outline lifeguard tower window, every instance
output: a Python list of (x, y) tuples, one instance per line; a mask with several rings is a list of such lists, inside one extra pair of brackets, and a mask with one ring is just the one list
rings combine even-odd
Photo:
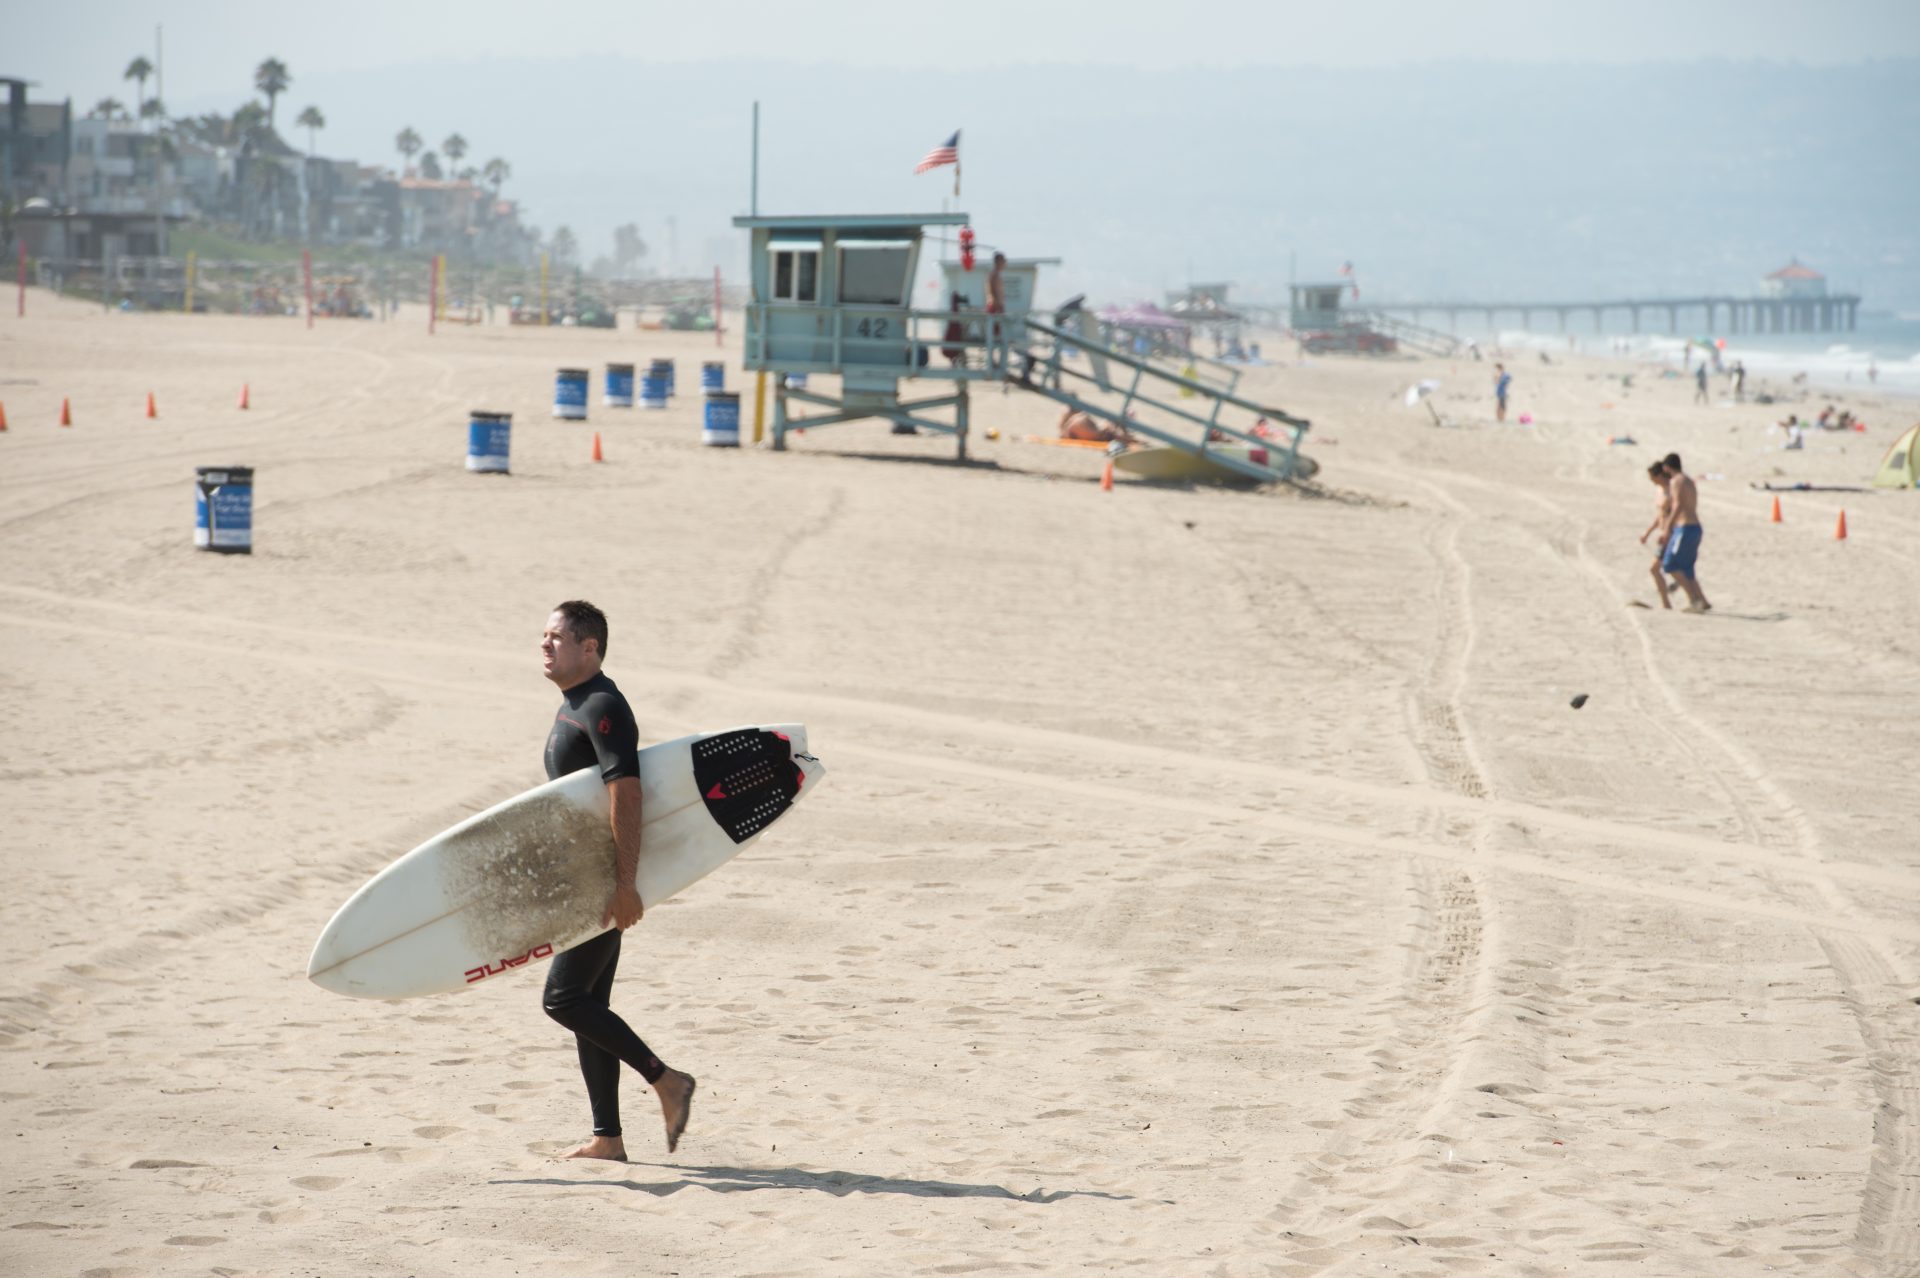
[(806, 302), (816, 302), (818, 298), (818, 275), (819, 249), (788, 250), (782, 249), (774, 252), (774, 298), (778, 300)]
[(843, 244), (839, 251), (839, 302), (847, 304), (900, 306), (905, 304), (909, 285), (907, 274), (912, 262), (912, 247), (897, 244), (875, 245)]

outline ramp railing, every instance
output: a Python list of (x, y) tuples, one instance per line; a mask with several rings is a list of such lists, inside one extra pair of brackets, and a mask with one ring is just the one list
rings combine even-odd
[[(1002, 364), (1007, 381), (1133, 434), (1194, 454), (1225, 470), (1266, 482), (1288, 479), (1297, 471), (1299, 447), (1311, 422), (1189, 376), (1161, 361), (1108, 347), (1083, 327), (1073, 332), (1030, 315), (1023, 320), (1029, 342), (1021, 346), (989, 344), (988, 360)], [(1250, 446), (1247, 453), (1219, 447), (1231, 440)], [(1118, 395), (1118, 405), (1102, 400)]]

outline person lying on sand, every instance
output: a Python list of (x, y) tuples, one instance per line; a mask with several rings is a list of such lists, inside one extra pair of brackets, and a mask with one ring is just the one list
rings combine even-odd
[(1133, 442), (1129, 433), (1116, 422), (1111, 420), (1105, 425), (1090, 414), (1083, 411), (1069, 408), (1063, 411), (1058, 428), (1059, 438), (1099, 442), (1110, 442), (1117, 440), (1129, 443)]

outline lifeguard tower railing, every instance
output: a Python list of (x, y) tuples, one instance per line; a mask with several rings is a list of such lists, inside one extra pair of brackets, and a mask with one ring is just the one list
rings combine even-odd
[[(839, 399), (790, 388), (782, 397), (830, 409), (827, 414), (776, 421), (776, 437), (795, 426), (817, 426), (879, 415), (960, 436), (964, 453), (965, 415), (952, 423), (926, 418), (920, 409), (966, 406), (949, 398), (879, 404), (866, 398), (891, 396), (897, 377), (961, 382), (1004, 381), (1125, 429), (1129, 434), (1201, 456), (1220, 468), (1265, 482), (1289, 479), (1297, 470), (1300, 444), (1311, 423), (1277, 408), (1248, 400), (1170, 361), (1113, 348), (1103, 340), (1096, 317), (1080, 312), (1076, 327), (1059, 327), (1038, 317), (848, 305), (798, 306), (792, 303), (754, 303), (747, 310), (745, 367), (771, 366), (768, 318), (755, 313), (777, 308), (783, 327), (777, 367), (788, 373), (841, 375), (844, 387)], [(1249, 456), (1217, 447), (1232, 440), (1251, 446)], [(796, 345), (792, 335), (796, 327), (811, 327), (812, 339)], [(884, 383), (862, 388), (877, 372)]]
[[(1015, 384), (1125, 429), (1130, 434), (1192, 453), (1223, 469), (1265, 482), (1291, 479), (1299, 468), (1299, 449), (1311, 422), (1278, 409), (1251, 401), (1160, 360), (1113, 348), (1100, 340), (1097, 318), (1081, 313), (1072, 329), (1031, 316), (1025, 318), (1026, 345), (1008, 355), (1018, 363), (1008, 375)], [(1247, 455), (1217, 447), (1232, 440), (1250, 446)]]

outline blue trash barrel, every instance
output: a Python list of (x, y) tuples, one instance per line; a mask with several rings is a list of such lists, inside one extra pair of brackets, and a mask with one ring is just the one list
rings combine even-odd
[(253, 468), (244, 466), (196, 467), (195, 492), (195, 547), (221, 553), (250, 554), (252, 549), (252, 516)]
[(718, 447), (739, 447), (740, 397), (738, 393), (719, 391), (708, 391), (706, 395), (703, 428), (701, 440), (703, 445)]
[(586, 369), (564, 369), (557, 370), (553, 411), (554, 417), (569, 420), (585, 420), (587, 416), (588, 383), (589, 375)]
[(672, 366), (670, 361), (653, 360), (641, 382), (641, 407), (648, 409), (663, 409), (667, 407), (667, 401), (672, 392)]
[(605, 378), (604, 403), (610, 407), (632, 407), (634, 391), (634, 365), (627, 363), (610, 363), (606, 365)]
[(649, 371), (663, 379), (666, 388), (666, 392), (670, 397), (677, 393), (675, 362), (670, 359), (655, 359), (650, 362)]
[(807, 383), (807, 376), (803, 373), (788, 373), (784, 375), (785, 387), (790, 390), (804, 390)]
[(509, 473), (511, 414), (476, 410), (470, 413), (468, 448), (466, 463), (467, 470), (478, 473)]
[(720, 361), (708, 361), (702, 363), (702, 390), (708, 392), (725, 390), (725, 363)]

